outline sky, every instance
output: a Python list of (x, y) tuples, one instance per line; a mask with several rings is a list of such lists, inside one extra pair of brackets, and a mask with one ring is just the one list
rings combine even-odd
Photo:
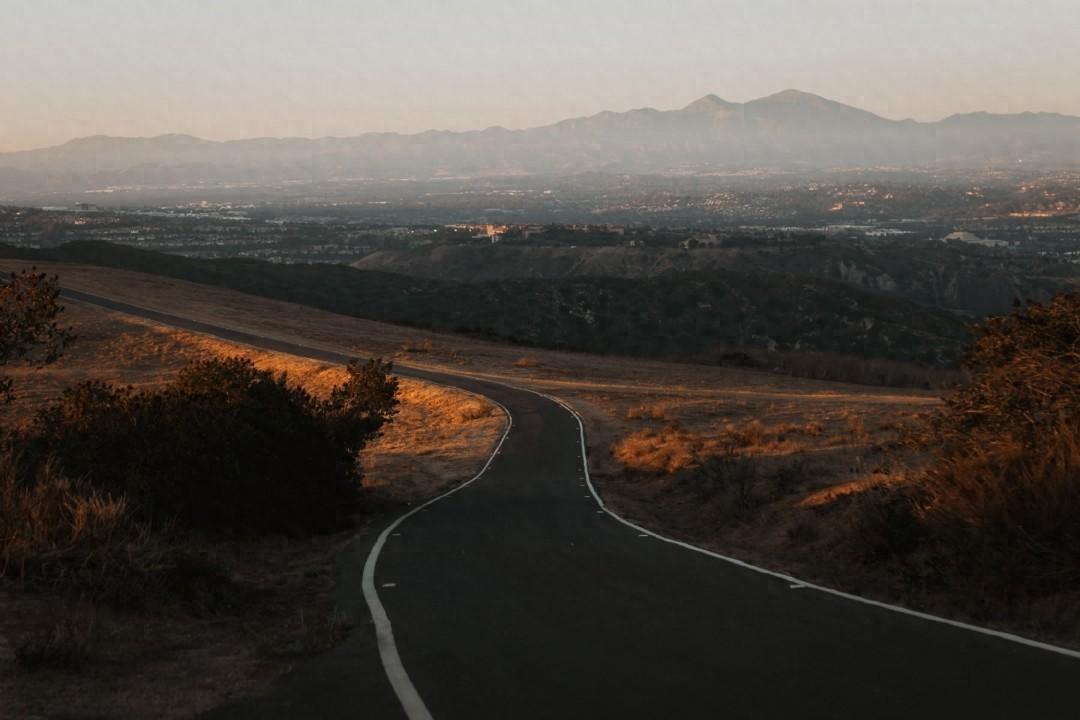
[(739, 102), (795, 87), (897, 119), (937, 120), (957, 112), (1042, 110), (1080, 115), (1080, 0), (539, 0), (9, 0), (0, 0), (0, 151), (42, 147), (93, 134), (139, 136), (180, 132), (217, 140), (264, 136), (347, 136), (372, 131), (466, 130), (492, 126), (529, 127), (606, 110), (680, 107), (709, 92)]

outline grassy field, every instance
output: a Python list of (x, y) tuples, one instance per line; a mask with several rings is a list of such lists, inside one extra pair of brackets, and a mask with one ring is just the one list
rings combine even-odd
[[(279, 538), (255, 541), (197, 542), (189, 550), (220, 568), (244, 588), (242, 603), (232, 610), (201, 615), (167, 609), (134, 615), (79, 598), (0, 585), (0, 715), (7, 717), (60, 716), (74, 707), (88, 716), (186, 717), (230, 698), (257, 691), (301, 658), (334, 645), (355, 620), (334, 611), (330, 596), (334, 586), (333, 559), (356, 531), (302, 540)], [(90, 378), (148, 388), (168, 383), (188, 361), (243, 353), (261, 367), (281, 371), (316, 394), (326, 392), (345, 375), (341, 367), (240, 346), (75, 303), (69, 303), (63, 317), (79, 337), (60, 361), (42, 369), (14, 368), (16, 403), (4, 408), (6, 423), (26, 423), (35, 411), (67, 385)], [(372, 533), (388, 514), (472, 476), (486, 459), (506, 424), (502, 412), (489, 401), (460, 391), (402, 379), (398, 415), (363, 453), (368, 513), (360, 517), (359, 534)]]

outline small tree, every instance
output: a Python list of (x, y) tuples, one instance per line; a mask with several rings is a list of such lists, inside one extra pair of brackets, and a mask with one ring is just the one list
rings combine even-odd
[(984, 595), (1037, 597), (1064, 591), (1080, 592), (1080, 294), (1059, 295), (1047, 303), (1018, 307), (1012, 314), (986, 320), (965, 360), (971, 381), (953, 392), (927, 432), (934, 458), (918, 485), (913, 490), (917, 516), (927, 532), (929, 565), (948, 578), (978, 578), (981, 585), (971, 590)]
[[(59, 304), (59, 288), (57, 278), (31, 270), (12, 274), (7, 282), (0, 283), (0, 367), (20, 362), (44, 365), (55, 361), (73, 336), (69, 328), (61, 328), (56, 318), (64, 308)], [(0, 376), (0, 402), (9, 402), (13, 396), (13, 384), (10, 377)]]
[(964, 360), (971, 380), (946, 399), (946, 407), (935, 426), (935, 434), (949, 446), (959, 450), (979, 436), (979, 446), (988, 441), (1016, 441), (1031, 449), (1045, 442), (1049, 428), (1061, 422), (1075, 423), (1080, 421), (1080, 293), (1058, 295), (1046, 304), (1031, 303), (1009, 315), (989, 318), (978, 330), (978, 337)]
[(346, 369), (348, 377), (342, 385), (335, 387), (324, 407), (324, 412), (333, 434), (354, 454), (378, 434), (383, 425), (396, 414), (398, 381), (392, 374), (392, 363), (373, 359), (366, 362), (355, 360), (349, 363)]

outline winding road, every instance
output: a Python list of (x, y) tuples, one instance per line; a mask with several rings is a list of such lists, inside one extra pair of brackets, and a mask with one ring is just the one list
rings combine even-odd
[[(573, 718), (1014, 718), (1018, 720), (1080, 717), (1080, 657), (1078, 653), (866, 601), (755, 568), (660, 537), (620, 519), (606, 509), (589, 481), (584, 433), (576, 415), (555, 400), (527, 390), (471, 378), (399, 366), (396, 373), (481, 393), (502, 405), (512, 420), (499, 448), (478, 478), (392, 522), (382, 533), (350, 547), (341, 560), (341, 600), (372, 621), (357, 628), (344, 644), (288, 674), (266, 698), (222, 708), (215, 717), (422, 718), (485, 720)], [(331, 362), (346, 362), (343, 354), (231, 330), (74, 291), (64, 291), (65, 297), (228, 340)]]

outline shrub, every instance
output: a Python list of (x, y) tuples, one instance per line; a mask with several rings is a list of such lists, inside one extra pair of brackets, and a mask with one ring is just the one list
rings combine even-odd
[[(11, 274), (7, 282), (0, 282), (0, 366), (22, 361), (38, 364), (47, 364), (57, 359), (64, 348), (73, 338), (70, 329), (61, 328), (56, 319), (63, 308), (58, 304), (59, 292), (57, 278), (30, 270)], [(0, 401), (10, 400), (12, 392), (11, 378), (0, 376)]]
[(766, 435), (766, 429), (763, 423), (758, 419), (754, 418), (740, 425), (728, 424), (725, 428), (725, 433), (732, 443), (739, 448), (745, 448), (758, 447), (764, 442)]
[(902, 564), (904, 576), (928, 578), (981, 607), (992, 605), (1014, 608), (1042, 597), (1080, 593), (1080, 300), (1080, 294), (1058, 296), (1046, 305), (1031, 304), (1007, 316), (992, 318), (983, 325), (965, 361), (971, 381), (948, 396), (943, 410), (930, 420), (919, 438), (932, 452), (931, 464), (913, 486), (881, 493), (866, 504), (855, 524), (865, 547), (857, 550), (868, 563), (888, 558)]
[(716, 521), (745, 520), (767, 502), (758, 483), (759, 471), (757, 461), (753, 458), (737, 456), (733, 450), (709, 457), (702, 463), (701, 467), (688, 478), (691, 482), (700, 483), (707, 489), (707, 498)]
[(697, 464), (701, 444), (700, 439), (676, 426), (670, 426), (658, 431), (642, 431), (631, 434), (617, 441), (612, 447), (612, 453), (616, 460), (620, 462), (626, 470), (654, 474), (671, 474)]
[(453, 417), (456, 423), (462, 424), (486, 417), (491, 416), (491, 408), (486, 404), (479, 400), (468, 400), (456, 406)]
[(626, 419), (642, 419), (647, 418), (656, 421), (663, 421), (667, 419), (666, 409), (660, 404), (647, 405), (643, 404), (638, 406), (632, 406), (627, 409)]
[(58, 401), (40, 412), (33, 423), (31, 446), (39, 457), (53, 453), (69, 475), (84, 476), (101, 492), (127, 497), (140, 520), (161, 528), (170, 524), (217, 534), (301, 533), (342, 528), (359, 498), (358, 452), (395, 411), (397, 383), (389, 374), (390, 366), (377, 361), (350, 364), (346, 383), (334, 389), (329, 400), (321, 402), (301, 388), (288, 385), (287, 376), (257, 369), (250, 360), (238, 357), (197, 362), (184, 369), (173, 383), (161, 390), (139, 392), (95, 382), (83, 383), (67, 390)]

